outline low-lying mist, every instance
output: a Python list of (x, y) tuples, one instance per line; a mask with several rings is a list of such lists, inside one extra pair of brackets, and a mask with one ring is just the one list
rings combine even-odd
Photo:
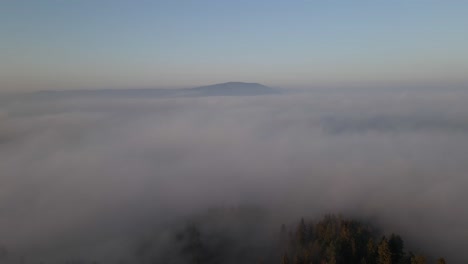
[[(282, 223), (288, 223), (302, 217), (318, 217), (327, 213), (339, 213), (363, 219), (371, 219), (383, 229), (402, 234), (408, 246), (432, 256), (444, 256), (451, 263), (467, 263), (468, 259), (464, 249), (468, 241), (468, 173), (468, 91), (350, 91), (318, 92), (242, 97), (155, 98), (72, 98), (51, 100), (30, 98), (4, 102), (0, 106), (0, 243), (9, 251), (9, 261), (16, 264), (20, 258), (48, 261), (61, 261), (75, 258), (94, 259), (103, 263), (125, 260), (131, 263), (142, 240), (153, 237), (162, 250), (172, 238), (167, 227), (189, 222), (211, 210), (223, 208), (255, 207), (262, 211), (262, 228), (278, 229)], [(261, 239), (261, 230), (245, 232), (252, 244)]]

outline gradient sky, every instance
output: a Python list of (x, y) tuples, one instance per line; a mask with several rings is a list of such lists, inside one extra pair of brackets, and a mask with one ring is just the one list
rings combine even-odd
[(169, 0), (165, 1), (73, 0), (2, 0), (0, 6), (0, 91), (26, 91), (44, 89), (110, 88), (133, 87), (183, 87), (229, 81), (257, 82), (280, 87), (312, 87), (326, 85), (352, 85), (424, 84), (433, 85), (468, 84), (468, 1), (395, 0), (351, 1), (327, 0), (276, 1), (230, 0)]

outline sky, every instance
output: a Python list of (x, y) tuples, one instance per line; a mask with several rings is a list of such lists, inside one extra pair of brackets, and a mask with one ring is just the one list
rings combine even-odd
[(468, 1), (397, 0), (353, 1), (296, 0), (292, 1), (211, 0), (181, 1), (61, 0), (5, 0), (0, 2), (0, 91), (19, 91), (112, 88), (133, 88), (144, 87), (167, 88), (186, 87), (230, 81), (257, 82), (276, 87), (300, 87), (304, 88), (324, 86), (370, 85), (377, 87), (384, 85), (428, 85), (432, 86), (463, 85), (468, 83)]

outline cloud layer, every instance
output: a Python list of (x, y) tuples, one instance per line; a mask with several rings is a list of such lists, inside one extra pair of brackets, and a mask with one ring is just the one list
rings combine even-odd
[(411, 247), (436, 256), (446, 256), (450, 262), (459, 263), (468, 261), (462, 247), (468, 242), (467, 178), (468, 136), (468, 93), (461, 91), (341, 91), (248, 97), (164, 98), (133, 99), (75, 98), (52, 100), (30, 98), (4, 102), (0, 106), (0, 243), (8, 247), (11, 257), (24, 255), (36, 258), (62, 260), (68, 257), (90, 257), (100, 260), (113, 260), (132, 256), (132, 247), (138, 238), (172, 221), (184, 219), (210, 208), (252, 205), (265, 208), (273, 225), (290, 221), (302, 216), (317, 217), (323, 213), (334, 212), (372, 219), (390, 232), (399, 232)]

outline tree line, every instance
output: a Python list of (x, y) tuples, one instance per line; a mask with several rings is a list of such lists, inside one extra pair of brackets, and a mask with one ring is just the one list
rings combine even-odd
[[(284, 224), (281, 229), (281, 234), (280, 238), (281, 248), (284, 252), (280, 264), (333, 264), (425, 264), (429, 263), (426, 256), (419, 254), (415, 254), (410, 251), (406, 252), (402, 237), (396, 234), (391, 234), (387, 236), (380, 234), (372, 225), (334, 215), (328, 215), (316, 222), (301, 219), (295, 228), (289, 232)], [(436, 260), (436, 264), (446, 264), (445, 258), (440, 258)]]

